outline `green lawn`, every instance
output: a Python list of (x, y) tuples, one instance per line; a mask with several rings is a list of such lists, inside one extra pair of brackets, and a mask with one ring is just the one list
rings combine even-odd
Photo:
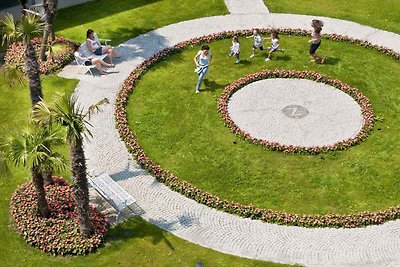
[(116, 45), (138, 35), (158, 28), (167, 25), (181, 21), (202, 17), (217, 15), (227, 14), (228, 12), (223, 0), (204, 0), (200, 1), (186, 0), (118, 0), (118, 4), (112, 4), (107, 0), (97, 0), (58, 11), (55, 27), (58, 34), (79, 42), (85, 41), (87, 29), (92, 28), (97, 32), (100, 38), (105, 38), (112, 39), (112, 44)]
[[(277, 53), (271, 62), (265, 63), (263, 55), (249, 60), (251, 41), (242, 38), (242, 64), (234, 65), (234, 58), (227, 58), (231, 40), (216, 41), (210, 45), (215, 61), (211, 69), (209, 83), (202, 86), (203, 91), (198, 95), (194, 94), (196, 81), (193, 58), (199, 47), (192, 48), (161, 63), (146, 73), (129, 99), (128, 108), (129, 123), (142, 147), (154, 161), (174, 173), (183, 180), (188, 181), (208, 192), (233, 201), (261, 207), (300, 213), (347, 213), (364, 210), (376, 210), (399, 204), (398, 188), (400, 180), (400, 141), (398, 134), (400, 127), (398, 116), (400, 109), (400, 73), (399, 62), (376, 51), (353, 45), (324, 40), (319, 51), (328, 57), (326, 65), (319, 65), (309, 62), (307, 37), (290, 37), (281, 35), (281, 46), (286, 49), (284, 54)], [(287, 155), (280, 152), (272, 152), (239, 139), (225, 127), (217, 111), (217, 100), (225, 85), (245, 75), (259, 71), (264, 68), (313, 70), (339, 79), (358, 88), (371, 100), (376, 116), (383, 118), (383, 122), (377, 122), (375, 130), (366, 141), (346, 151), (317, 155)]]
[[(28, 172), (22, 168), (17, 168), (10, 166), (9, 174), (0, 168), (0, 258), (4, 259), (1, 266), (112, 266), (116, 265), (127, 266), (194, 266), (197, 261), (205, 262), (205, 266), (281, 266), (283, 265), (245, 259), (213, 251), (185, 241), (146, 222), (139, 218), (133, 218), (119, 226), (112, 229), (107, 237), (106, 245), (95, 254), (81, 257), (55, 257), (45, 254), (29, 245), (12, 229), (9, 213), (9, 204), (11, 195), (18, 185), (26, 181), (29, 176)], [(57, 33), (78, 41), (82, 41), (87, 28), (93, 28), (102, 36), (110, 38), (117, 44), (146, 31), (179, 21), (198, 17), (227, 13), (222, 0), (190, 1), (173, 1), (169, 0), (155, 1), (134, 1), (120, 0), (117, 5), (110, 5), (110, 1), (95, 1), (75, 7), (60, 10), (57, 19)], [(0, 135), (10, 132), (17, 132), (25, 127), (27, 119), (27, 113), (30, 107), (29, 91), (27, 86), (16, 85), (11, 89), (0, 75), (0, 91), (3, 95), (0, 99), (1, 128)], [(42, 76), (43, 90), (45, 99), (49, 101), (55, 93), (65, 91), (70, 95), (79, 81), (66, 79), (51, 75), (47, 77)], [(67, 146), (59, 148), (68, 159)], [(67, 170), (61, 174), (65, 177), (71, 176)], [(91, 10), (83, 13), (82, 10)]]
[(355, 0), (351, 1), (347, 0), (264, 0), (271, 13), (289, 13), (324, 16), (342, 19), (352, 21), (397, 33), (400, 34), (400, 1), (396, 0)]

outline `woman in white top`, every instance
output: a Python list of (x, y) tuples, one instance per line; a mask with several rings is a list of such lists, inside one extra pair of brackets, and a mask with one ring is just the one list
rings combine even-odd
[(196, 93), (200, 93), (200, 86), (203, 80), (203, 79), (208, 72), (209, 70), (209, 65), (211, 64), (212, 60), (212, 55), (210, 51), (209, 53), (209, 49), (210, 49), (208, 45), (203, 45), (194, 58), (194, 59), (196, 66), (195, 72), (197, 72), (198, 76), (198, 81), (196, 87)]
[(114, 48), (114, 47), (108, 45), (106, 46), (101, 46), (101, 44), (96, 40), (94, 36), (94, 32), (92, 29), (88, 29), (87, 32), (87, 41), (86, 39), (87, 46), (89, 50), (90, 51), (96, 55), (99, 55), (108, 54), (110, 61), (111, 64), (113, 64), (113, 56), (115, 57), (119, 57), (116, 52)]
[(278, 51), (284, 52), (284, 49), (280, 49), (279, 46), (279, 38), (278, 33), (277, 31), (273, 31), (270, 38), (266, 38), (271, 40), (271, 47), (269, 47), (269, 52), (267, 58), (266, 57), (265, 61), (269, 61), (271, 60), (271, 56), (273, 52)]
[(312, 57), (312, 61), (316, 63), (318, 59), (322, 65), (325, 61), (325, 58), (316, 53), (316, 51), (319, 47), (321, 43), (321, 33), (323, 25), (324, 25), (322, 21), (314, 19), (311, 24), (314, 30), (313, 29), (312, 35), (312, 39), (307, 42), (311, 43), (310, 46), (309, 52)]
[(97, 58), (85, 57), (82, 53), (80, 49), (80, 45), (76, 44), (74, 44), (74, 55), (79, 64), (88, 66), (93, 65), (97, 66), (96, 67), (102, 75), (107, 74), (103, 69), (102, 66), (110, 67), (114, 67), (114, 65), (112, 64), (108, 64), (102, 60), (103, 59)]

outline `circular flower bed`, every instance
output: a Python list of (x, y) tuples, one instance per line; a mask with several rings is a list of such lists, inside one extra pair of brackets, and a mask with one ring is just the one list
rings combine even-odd
[[(346, 149), (364, 140), (373, 129), (374, 121), (373, 111), (369, 99), (355, 88), (338, 80), (330, 78), (321, 74), (311, 71), (281, 70), (263, 70), (263, 71), (245, 76), (227, 86), (223, 92), (218, 102), (218, 109), (225, 124), (232, 132), (241, 138), (248, 140), (249, 142), (263, 146), (271, 150), (280, 151), (287, 153), (302, 153), (317, 154), (323, 152)], [(277, 143), (255, 138), (242, 130), (234, 123), (228, 112), (228, 102), (230, 98), (236, 91), (249, 84), (256, 81), (273, 78), (291, 78), (306, 79), (327, 84), (336, 88), (348, 94), (360, 105), (363, 118), (363, 126), (354, 138), (350, 138), (336, 143), (336, 144), (329, 146), (299, 147), (301, 146), (284, 145)]]
[(11, 214), (15, 221), (18, 230), (26, 241), (29, 244), (53, 255), (82, 255), (92, 252), (102, 244), (107, 230), (108, 221), (102, 213), (98, 212), (91, 206), (91, 220), (94, 228), (94, 232), (90, 238), (85, 238), (80, 235), (78, 227), (78, 221), (75, 211), (75, 202), (73, 198), (73, 190), (63, 178), (58, 177), (54, 177), (54, 184), (46, 186), (46, 196), (51, 212), (51, 218), (44, 218), (37, 216), (37, 202), (35, 190), (31, 182), (23, 183), (14, 193), (11, 200)]
[[(61, 69), (73, 60), (73, 49), (72, 42), (61, 37), (57, 37), (53, 45), (63, 45), (60, 50), (55, 53), (51, 58), (46, 61), (41, 61), (38, 57), (39, 68), (41, 74), (48, 74), (53, 73)], [(13, 42), (8, 48), (6, 52), (5, 59), (5, 67), (15, 65), (24, 72), (24, 54), (25, 48), (22, 42)], [(39, 58), (40, 51), (42, 44), (42, 37), (38, 38), (33, 38), (31, 41), (36, 51), (37, 55)], [(51, 45), (50, 40), (47, 45)]]
[[(138, 143), (128, 124), (127, 115), (125, 107), (127, 103), (128, 97), (140, 79), (150, 67), (163, 60), (167, 59), (170, 55), (181, 52), (185, 47), (227, 38), (230, 38), (235, 35), (243, 36), (251, 34), (252, 30), (242, 30), (238, 31), (223, 32), (196, 38), (186, 41), (180, 43), (171, 48), (167, 48), (154, 54), (152, 57), (146, 59), (136, 68), (131, 73), (121, 86), (116, 101), (115, 110), (116, 126), (130, 153), (134, 156), (144, 169), (156, 177), (156, 179), (172, 189), (198, 202), (217, 209), (233, 214), (248, 218), (261, 220), (270, 223), (308, 227), (338, 227), (353, 228), (376, 224), (381, 224), (388, 221), (400, 218), (400, 206), (392, 207), (382, 211), (374, 212), (365, 211), (346, 215), (338, 214), (321, 214), (314, 215), (289, 213), (267, 209), (256, 208), (252, 204), (246, 205), (226, 200), (203, 191), (195, 186), (186, 181), (182, 181), (176, 176), (155, 163), (149, 158)], [(365, 47), (375, 49), (396, 59), (400, 59), (400, 54), (390, 49), (374, 45), (368, 42), (334, 34), (330, 35), (324, 35), (325, 38), (335, 41), (339, 41), (351, 43)], [(270, 33), (275, 30), (282, 34), (305, 36), (309, 36), (312, 32), (298, 29), (261, 29), (262, 34)], [(331, 80), (333, 84), (341, 85), (340, 81)]]

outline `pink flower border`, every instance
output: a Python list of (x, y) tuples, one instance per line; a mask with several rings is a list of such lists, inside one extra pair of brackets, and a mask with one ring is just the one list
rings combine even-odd
[[(116, 126), (120, 135), (130, 153), (136, 158), (140, 165), (156, 178), (160, 182), (187, 197), (205, 205), (233, 214), (248, 218), (261, 220), (265, 222), (270, 223), (307, 227), (317, 227), (352, 228), (383, 223), (392, 220), (400, 218), (400, 206), (392, 207), (382, 211), (372, 212), (366, 211), (346, 215), (338, 214), (301, 214), (289, 213), (267, 209), (256, 208), (252, 204), (245, 205), (227, 200), (203, 191), (195, 186), (186, 181), (182, 181), (176, 176), (155, 163), (148, 157), (139, 144), (129, 127), (127, 118), (126, 107), (128, 97), (133, 90), (140, 79), (150, 67), (161, 61), (166, 59), (171, 55), (183, 51), (185, 47), (232, 37), (234, 35), (244, 36), (251, 34), (252, 30), (244, 30), (223, 32), (195, 38), (187, 41), (181, 42), (173, 47), (164, 49), (157, 52), (152, 56), (143, 61), (140, 65), (133, 70), (128, 77), (122, 84), (116, 99), (115, 110), (115, 114)], [(368, 42), (334, 34), (323, 36), (329, 40), (353, 43), (365, 47), (375, 49), (396, 59), (400, 59), (400, 54), (390, 49), (383, 47), (374, 45)], [(276, 30), (282, 34), (304, 36), (309, 36), (311, 32), (299, 29), (261, 29), (260, 32), (264, 34)]]
[[(55, 42), (56, 43), (63, 43), (67, 45), (67, 49), (59, 53), (50, 60), (46, 61), (42, 61), (38, 57), (39, 69), (40, 73), (47, 75), (55, 72), (61, 69), (68, 64), (74, 59), (73, 54), (73, 42), (63, 38), (64, 37), (57, 36)], [(7, 67), (12, 65), (16, 65), (20, 69), (25, 72), (24, 67), (25, 66), (24, 59), (24, 54), (25, 48), (22, 42), (13, 42), (8, 48), (6, 52), (5, 59), (5, 66)], [(31, 42), (36, 51), (36, 56), (39, 57), (40, 51), (42, 44), (42, 37), (34, 37)], [(47, 43), (50, 45), (50, 41)]]
[[(233, 133), (239, 137), (247, 140), (251, 143), (263, 146), (271, 150), (280, 151), (287, 153), (300, 153), (317, 154), (323, 152), (338, 150), (344, 150), (363, 141), (373, 129), (374, 123), (374, 116), (369, 99), (356, 89), (340, 81), (318, 73), (313, 71), (281, 70), (265, 70), (245, 76), (226, 86), (218, 102), (218, 109), (225, 124), (230, 130)], [(275, 78), (291, 78), (306, 79), (326, 84), (334, 87), (349, 95), (360, 105), (363, 118), (363, 126), (355, 137), (341, 141), (329, 146), (321, 146), (307, 147), (288, 145), (283, 145), (279, 143), (255, 138), (248, 133), (244, 131), (234, 123), (228, 112), (228, 103), (231, 96), (243, 87), (253, 82), (265, 79), (273, 79)]]
[(16, 227), (27, 243), (45, 252), (55, 255), (84, 255), (95, 251), (104, 242), (104, 237), (108, 230), (108, 219), (100, 212), (96, 211), (94, 207), (90, 207), (91, 209), (90, 218), (93, 225), (94, 232), (88, 239), (81, 236), (78, 229), (78, 220), (75, 208), (75, 201), (73, 197), (73, 190), (64, 178), (53, 176), (54, 184), (45, 187), (47, 200), (52, 214), (50, 218), (42, 218), (37, 215), (37, 201), (36, 192), (33, 186), (32, 182), (27, 182), (18, 187), (12, 196), (10, 205), (12, 218), (14, 218)]

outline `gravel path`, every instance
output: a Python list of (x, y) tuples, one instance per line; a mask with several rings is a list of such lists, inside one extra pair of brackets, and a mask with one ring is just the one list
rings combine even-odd
[[(297, 263), (309, 266), (400, 266), (400, 225), (397, 221), (359, 229), (312, 229), (274, 225), (246, 219), (215, 210), (184, 197), (170, 190), (145, 173), (135, 162), (127, 152), (125, 145), (121, 142), (115, 129), (113, 114), (113, 106), (119, 86), (133, 68), (156, 51), (194, 37), (226, 30), (247, 29), (257, 27), (278, 27), (308, 29), (312, 16), (280, 14), (248, 14), (204, 18), (173, 24), (139, 36), (118, 46), (122, 58), (114, 69), (110, 69), (110, 74), (100, 77), (93, 77), (76, 73), (75, 65), (67, 66), (61, 74), (65, 77), (81, 79), (76, 90), (83, 108), (107, 96), (112, 103), (92, 119), (94, 137), (91, 142), (86, 144), (85, 148), (89, 169), (96, 168), (107, 172), (137, 200), (143, 218), (172, 233), (191, 242), (223, 252), (249, 258), (285, 263)], [(400, 51), (400, 36), (395, 34), (360, 25), (356, 23), (322, 17), (325, 23), (324, 32), (341, 34), (379, 44)]]

